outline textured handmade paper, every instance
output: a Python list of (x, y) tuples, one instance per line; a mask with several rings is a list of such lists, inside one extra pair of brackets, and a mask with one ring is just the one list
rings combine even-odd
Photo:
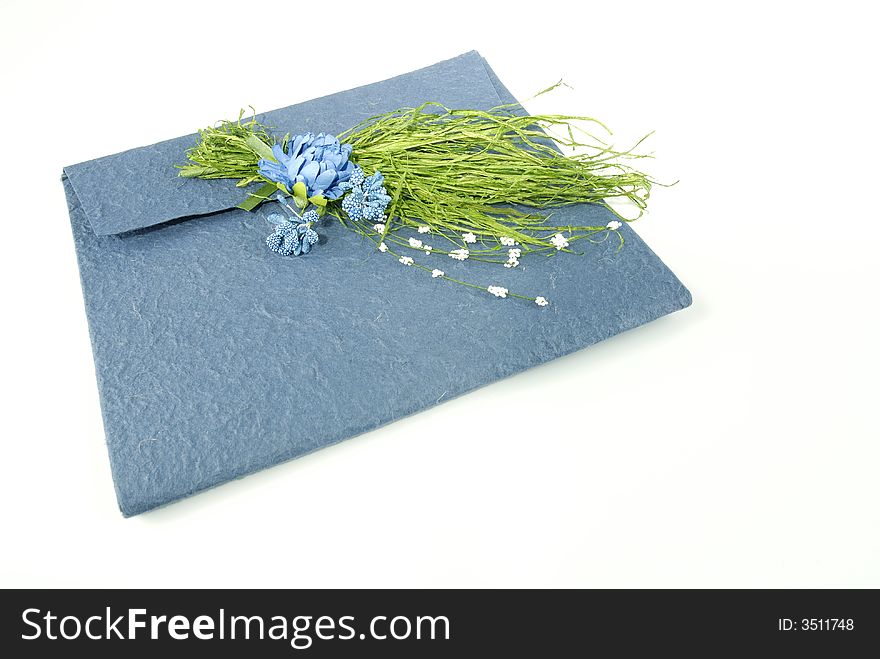
[[(522, 370), (579, 349), (689, 305), (689, 291), (627, 225), (622, 229), (626, 245), (616, 253), (617, 241), (583, 248), (584, 254), (534, 259), (512, 271), (496, 264), (458, 263), (442, 255), (430, 256), (447, 274), (499, 285), (549, 298), (552, 304), (546, 308), (461, 287), (404, 266), (328, 218), (321, 227), (321, 246), (306, 257), (282, 258), (266, 250), (266, 208), (252, 213), (233, 208), (245, 194), (231, 182), (178, 178), (174, 167), (197, 138), (192, 135), (65, 168), (64, 177), (95, 360), (108, 448), (119, 505), (125, 516), (137, 514), (224, 482), (354, 436)], [(337, 133), (374, 114), (435, 99), (451, 107), (487, 109), (514, 100), (481, 57), (473, 52), (416, 72), (258, 116), (281, 133), (311, 131)], [(614, 217), (597, 205), (581, 205), (555, 210), (556, 223), (603, 225)]]

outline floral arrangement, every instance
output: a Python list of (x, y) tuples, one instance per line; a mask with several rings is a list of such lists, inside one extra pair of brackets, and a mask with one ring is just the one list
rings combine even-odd
[[(191, 163), (180, 167), (180, 177), (236, 178), (240, 187), (262, 182), (238, 207), (251, 211), (263, 202), (277, 202), (282, 211), (267, 215), (273, 231), (266, 239), (267, 248), (283, 257), (307, 254), (320, 242), (316, 227), (328, 216), (372, 242), (375, 248), (407, 266), (423, 270), (432, 277), (483, 290), (498, 298), (520, 298), (545, 307), (548, 299), (511, 292), (503, 286), (474, 284), (446, 275), (439, 258), (494, 263), (509, 269), (517, 268), (524, 257), (572, 252), (577, 241), (602, 242), (615, 235), (622, 247), (622, 216), (609, 205), (609, 200), (621, 198), (633, 203), (642, 216), (654, 181), (625, 162), (646, 156), (614, 149), (582, 127), (590, 123), (610, 133), (604, 125), (589, 117), (523, 114), (519, 105), (500, 106), (487, 111), (450, 109), (433, 102), (414, 108), (405, 108), (370, 118), (338, 136), (306, 133), (276, 139), (254, 117), (223, 122), (201, 131), (198, 143), (186, 153)], [(602, 226), (558, 226), (546, 210), (587, 201), (609, 207), (617, 218)], [(576, 152), (565, 156), (556, 145)]]

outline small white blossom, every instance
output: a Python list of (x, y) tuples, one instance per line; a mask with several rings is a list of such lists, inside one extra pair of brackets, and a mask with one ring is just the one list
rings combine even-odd
[(498, 240), (500, 240), (501, 245), (511, 247), (515, 245), (516, 244), (515, 240), (511, 237), (502, 237)]
[(469, 250), (465, 249), (455, 249), (457, 250), (452, 250), (449, 254), (450, 257), (457, 260), (462, 261), (466, 260), (469, 256)]
[(616, 230), (620, 228), (622, 225), (621, 221), (616, 220), (612, 220), (606, 225), (608, 229), (612, 230)]
[(422, 241), (413, 237), (409, 237), (409, 245), (414, 248), (421, 248), (423, 245)]
[(430, 245), (425, 245), (424, 248), (426, 254), (429, 255), (430, 255), (432, 250), (432, 246)]
[(421, 234), (430, 233), (430, 226), (426, 225), (420, 225), (418, 228), (418, 232)]
[(508, 293), (508, 289), (503, 287), (497, 286), (489, 286), (487, 289), (488, 292), (500, 298), (506, 298)]
[(539, 296), (535, 298), (535, 303), (539, 306), (543, 307), (548, 305), (549, 304), (547, 300), (543, 297)]
[(410, 266), (414, 262), (412, 258), (408, 256), (404, 256), (399, 258), (399, 262), (404, 265)]
[(462, 239), (467, 243), (471, 244), (476, 243), (477, 239), (476, 235), (470, 232), (462, 234)]
[(384, 252), (388, 251), (388, 248), (385, 242), (383, 240), (378, 247), (379, 251), (384, 253)]
[(504, 264), (506, 268), (516, 268), (519, 264), (519, 258), (521, 255), (521, 249), (517, 248), (513, 248), (508, 250), (508, 261)]
[(386, 225), (382, 223), (378, 223), (373, 225), (373, 228), (375, 232), (380, 233), (384, 233), (386, 228)]
[(557, 250), (561, 250), (569, 246), (569, 243), (566, 239), (561, 233), (557, 233), (552, 237), (550, 242), (555, 246)]
[(435, 278), (443, 277), (445, 274), (442, 270), (438, 269), (433, 269), (432, 272), (432, 277)]

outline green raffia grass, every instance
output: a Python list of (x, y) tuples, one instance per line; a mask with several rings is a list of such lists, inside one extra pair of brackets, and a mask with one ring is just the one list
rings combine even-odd
[[(569, 241), (588, 238), (606, 227), (556, 225), (550, 216), (528, 209), (547, 210), (588, 201), (608, 206), (607, 200), (624, 198), (636, 206), (639, 216), (644, 211), (654, 180), (626, 164), (626, 160), (650, 157), (633, 153), (633, 149), (618, 152), (580, 127), (588, 122), (607, 130), (599, 121), (586, 117), (559, 115), (518, 115), (519, 105), (502, 106), (486, 111), (450, 109), (432, 102), (415, 108), (403, 109), (373, 117), (340, 135), (340, 140), (353, 145), (353, 160), (368, 173), (378, 170), (385, 175), (387, 187), (396, 200), (389, 209), (389, 221), (412, 227), (425, 225), (462, 247), (460, 233), (471, 232), (492, 243), (505, 236), (514, 238), (527, 251), (555, 250), (548, 238), (559, 231), (570, 233)], [(579, 151), (567, 157), (555, 149), (544, 130), (553, 133), (556, 143)]]
[(243, 187), (253, 182), (264, 180), (257, 172), (258, 163), (261, 158), (275, 159), (270, 149), (276, 140), (252, 116), (250, 120), (243, 122), (244, 110), (242, 110), (237, 121), (222, 121), (216, 126), (199, 130), (199, 140), (195, 147), (188, 150), (186, 155), (192, 163), (178, 167), (180, 177), (195, 177), (209, 179), (229, 178), (240, 179), (237, 185)]

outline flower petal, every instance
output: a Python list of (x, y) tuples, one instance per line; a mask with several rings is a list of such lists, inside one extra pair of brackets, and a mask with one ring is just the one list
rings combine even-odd
[(283, 164), (286, 163), (290, 160), (289, 156), (285, 154), (280, 145), (280, 144), (275, 143), (272, 148), (272, 152), (278, 162)]
[(304, 133), (306, 134), (297, 135), (288, 145), (288, 153), (293, 158), (300, 156), (304, 144), (312, 139), (312, 133)]
[(295, 179), (300, 172), (302, 168), (308, 160), (303, 156), (301, 155), (291, 160), (287, 167), (288, 171), (288, 175), (291, 180)]
[(320, 171), (320, 166), (317, 162), (311, 161), (303, 165), (298, 174), (303, 177), (308, 187), (312, 190), (316, 179)]
[(272, 181), (286, 184), (289, 179), (286, 169), (278, 163), (263, 159), (258, 162), (258, 172), (266, 178)]
[(330, 169), (322, 172), (316, 178), (314, 185), (315, 191), (322, 191), (330, 187), (336, 180), (337, 176), (335, 170)]

